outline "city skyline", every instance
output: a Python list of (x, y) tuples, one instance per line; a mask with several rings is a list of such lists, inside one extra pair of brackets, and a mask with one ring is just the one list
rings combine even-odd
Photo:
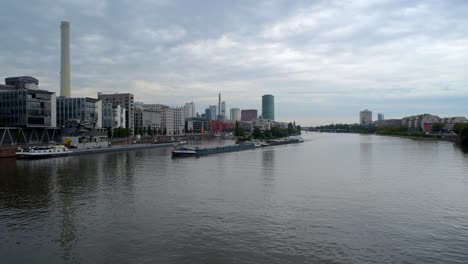
[[(468, 98), (466, 70), (468, 55), (468, 35), (465, 31), (468, 21), (465, 17), (468, 6), (466, 2), (460, 1), (437, 3), (432, 1), (408, 3), (389, 1), (374, 3), (365, 1), (351, 2), (319, 2), (308, 4), (301, 2), (241, 2), (212, 5), (205, 1), (195, 3), (167, 2), (139, 5), (124, 2), (88, 1), (34, 5), (25, 2), (7, 1), (0, 12), (2, 23), (10, 25), (1, 34), (3, 46), (0, 55), (7, 63), (0, 66), (4, 76), (33, 76), (41, 80), (41, 88), (60, 94), (60, 21), (71, 21), (71, 87), (74, 97), (95, 96), (96, 92), (110, 93), (129, 92), (135, 94), (135, 101), (182, 106), (193, 99), (200, 114), (206, 106), (216, 103), (218, 91), (233, 106), (243, 109), (261, 109), (261, 95), (270, 93), (276, 96), (277, 120), (293, 120), (302, 125), (315, 125), (333, 123), (356, 123), (355, 113), (365, 108), (384, 113), (387, 118), (399, 118), (414, 114), (431, 113), (443, 116), (466, 116), (465, 102)], [(28, 16), (28, 21), (17, 21), (18, 14)], [(186, 17), (182, 22), (173, 17)], [(211, 17), (203, 14), (220, 14)], [(135, 11), (121, 13), (117, 10)]]

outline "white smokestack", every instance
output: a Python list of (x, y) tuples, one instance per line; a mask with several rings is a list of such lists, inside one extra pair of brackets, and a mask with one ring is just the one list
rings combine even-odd
[(70, 23), (63, 21), (61, 23), (61, 70), (60, 72), (61, 78), (60, 95), (68, 98), (71, 96), (70, 79), (70, 74), (71, 76), (70, 69)]

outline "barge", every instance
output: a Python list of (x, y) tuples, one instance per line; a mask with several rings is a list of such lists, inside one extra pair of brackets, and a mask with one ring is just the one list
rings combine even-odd
[(304, 142), (303, 138), (299, 136), (291, 136), (287, 138), (284, 138), (268, 140), (267, 143), (270, 146), (280, 145), (287, 144), (299, 143)]
[(26, 149), (21, 148), (20, 147), (16, 153), (16, 157), (22, 159), (38, 159), (42, 158), (59, 157), (64, 156), (71, 155), (73, 152), (69, 150), (69, 149), (62, 145), (59, 145), (55, 146), (42, 146), (26, 148)]
[(206, 155), (222, 153), (229, 152), (235, 152), (245, 150), (255, 149), (255, 143), (242, 143), (244, 144), (233, 145), (221, 146), (204, 148), (192, 147), (181, 147), (177, 148), (172, 151), (172, 157), (197, 157)]

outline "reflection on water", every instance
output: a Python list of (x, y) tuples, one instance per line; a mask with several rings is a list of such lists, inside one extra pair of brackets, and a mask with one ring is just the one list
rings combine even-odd
[(372, 163), (373, 155), (373, 145), (372, 136), (370, 135), (363, 135), (361, 136), (360, 137), (359, 149), (360, 165), (360, 171), (361, 177), (371, 177), (372, 175), (372, 171), (373, 161)]
[[(292, 263), (466, 263), (468, 259), (468, 193), (468, 157), (451, 144), (445, 142), (419, 141), (388, 137), (308, 133), (305, 143), (223, 154), (199, 158), (171, 159), (170, 148), (165, 148), (29, 161), (0, 160), (0, 254), (4, 263)], [(222, 144), (226, 141), (217, 140), (209, 144)]]

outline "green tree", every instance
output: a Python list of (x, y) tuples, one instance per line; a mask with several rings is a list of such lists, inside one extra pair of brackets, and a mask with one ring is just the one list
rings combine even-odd
[(235, 128), (234, 136), (235, 135), (237, 137), (245, 137), (245, 132), (243, 128), (239, 123), (240, 122), (236, 121)]
[(288, 123), (288, 135), (296, 134), (297, 132), (294, 125), (292, 124), (294, 123)]
[(443, 131), (444, 127), (443, 124), (439, 123), (436, 123), (432, 125), (431, 132), (435, 133), (439, 133)]
[(468, 148), (468, 124), (461, 124), (463, 125), (459, 125), (457, 128), (459, 132), (458, 132), (460, 143), (464, 148)]
[(262, 133), (258, 127), (255, 127), (252, 134), (255, 139), (262, 139), (263, 137)]

